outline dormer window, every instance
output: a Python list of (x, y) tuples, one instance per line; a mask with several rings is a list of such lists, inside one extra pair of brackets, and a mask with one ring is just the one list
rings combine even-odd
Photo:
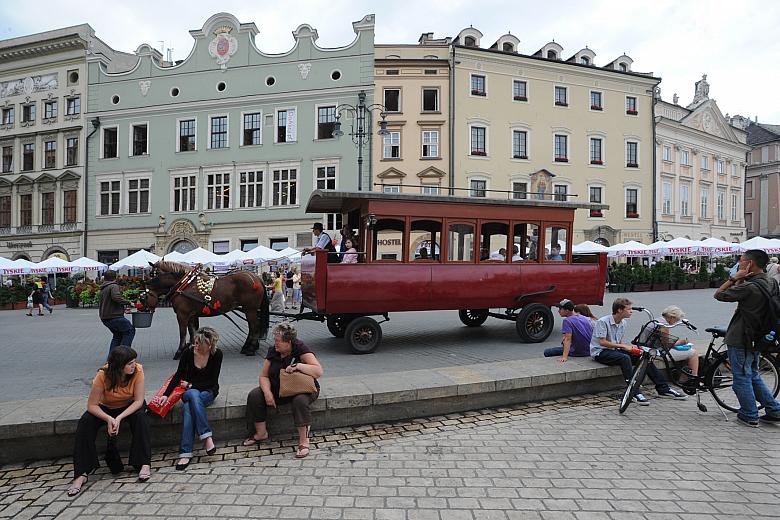
[(505, 42), (502, 47), (504, 52), (514, 52), (514, 47), (512, 43), (506, 42)]
[(584, 56), (583, 55), (580, 59), (580, 63), (584, 65), (590, 65), (590, 61), (588, 57)]
[(552, 50), (548, 50), (547, 53), (547, 59), (557, 60), (558, 58), (556, 51)]
[(620, 71), (627, 72), (628, 68), (626, 63), (622, 62), (620, 62), (618, 66)]
[(474, 37), (470, 36), (466, 36), (464, 39), (464, 45), (468, 47), (476, 47), (476, 40)]

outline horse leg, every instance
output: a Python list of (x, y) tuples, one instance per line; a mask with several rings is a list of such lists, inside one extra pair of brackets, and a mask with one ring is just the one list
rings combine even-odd
[(245, 345), (247, 349), (251, 351), (250, 355), (254, 355), (259, 349), (259, 343), (260, 329), (257, 318), (258, 314), (258, 310), (253, 307), (245, 308), (248, 326), (248, 333)]
[(187, 333), (189, 326), (189, 317), (178, 313), (176, 314), (179, 327), (180, 339), (178, 347), (176, 352), (173, 357), (174, 360), (178, 360), (181, 356), (184, 351), (186, 346), (185, 341)]
[(247, 337), (244, 343), (240, 352), (244, 355), (250, 356), (254, 356), (259, 349), (259, 345), (257, 339), (253, 337), (252, 330), (253, 332), (253, 323), (250, 317), (251, 315), (248, 310), (244, 307), (242, 307), (242, 311), (244, 312), (247, 319), (248, 328), (248, 332)]

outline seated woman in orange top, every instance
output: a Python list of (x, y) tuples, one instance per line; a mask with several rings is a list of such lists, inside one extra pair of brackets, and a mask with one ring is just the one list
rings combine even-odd
[(99, 430), (105, 425), (109, 436), (117, 436), (122, 423), (126, 421), (132, 433), (129, 462), (138, 472), (138, 481), (145, 482), (151, 477), (151, 444), (149, 422), (145, 412), (144, 391), (144, 375), (142, 365), (136, 362), (137, 354), (132, 348), (125, 346), (117, 346), (110, 352), (107, 364), (99, 369), (93, 382), (87, 404), (87, 409), (78, 422), (75, 438), (74, 457), (74, 479), (67, 491), (68, 496), (76, 496), (88, 479), (88, 475), (99, 467), (96, 445), (96, 437)]

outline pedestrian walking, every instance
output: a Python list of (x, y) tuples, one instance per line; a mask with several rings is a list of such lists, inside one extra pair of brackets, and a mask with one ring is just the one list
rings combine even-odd
[(285, 274), (285, 309), (289, 308), (289, 307), (294, 305), (293, 295), (294, 285), (293, 276), (294, 278), (294, 272), (291, 266)]
[[(762, 328), (769, 316), (769, 303), (759, 287), (759, 283), (771, 295), (777, 296), (778, 284), (764, 272), (769, 260), (768, 255), (763, 251), (754, 249), (746, 251), (741, 255), (737, 272), (719, 287), (714, 294), (716, 300), (726, 302), (737, 302), (737, 308), (729, 324), (725, 338), (733, 378), (732, 388), (741, 406), (736, 417), (741, 424), (752, 427), (758, 427), (759, 421), (774, 424), (780, 424), (780, 404), (773, 396), (761, 377), (758, 366), (760, 354), (754, 350), (754, 343), (770, 330)], [(756, 400), (764, 406), (765, 414), (759, 418)]]
[(43, 283), (41, 291), (41, 303), (42, 307), (46, 309), (50, 314), (53, 313), (53, 308), (50, 304), (49, 301), (51, 297), (50, 287), (47, 280), (43, 280)]
[(102, 322), (112, 333), (112, 339), (109, 346), (109, 352), (119, 345), (131, 346), (135, 333), (135, 328), (130, 321), (124, 317), (125, 307), (129, 307), (133, 304), (124, 298), (116, 281), (116, 271), (105, 271), (104, 277), (104, 281), (100, 288), (99, 299), (99, 316)]
[(300, 305), (302, 300), (301, 287), (301, 276), (296, 267), (293, 267), (293, 309), (297, 309)]

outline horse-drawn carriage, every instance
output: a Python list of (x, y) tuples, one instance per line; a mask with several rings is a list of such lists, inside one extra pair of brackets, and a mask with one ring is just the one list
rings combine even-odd
[[(502, 199), (316, 190), (306, 206), (309, 213), (340, 213), (346, 226), (358, 230), (356, 238), (360, 251), (358, 263), (328, 263), (328, 255), (340, 254), (319, 250), (301, 257), (302, 308), (297, 314), (271, 313), (284, 318), (324, 321), (332, 335), (345, 338), (353, 353), (371, 353), (379, 346), (383, 332), (375, 316), (389, 321), (389, 313), (405, 311), (458, 310), (461, 322), (470, 328), (482, 325), (488, 317), (514, 321), (518, 334), (523, 342), (542, 342), (550, 336), (554, 321), (550, 306), (565, 297), (586, 304), (602, 304), (607, 268), (606, 254), (578, 255), (571, 254), (573, 215), (576, 209), (602, 209), (607, 206), (566, 202), (525, 199)], [(198, 317), (224, 315), (235, 310), (244, 312), (250, 329), (242, 353), (251, 355), (257, 350), (259, 337), (265, 337), (269, 322), (268, 299), (259, 276), (242, 270), (215, 280), (211, 294), (201, 289), (207, 278), (202, 273), (190, 279), (185, 265), (159, 261), (148, 287), (147, 305), (153, 307), (163, 294), (172, 300), (180, 325), (180, 349), (183, 345), (187, 327), (196, 329)]]

